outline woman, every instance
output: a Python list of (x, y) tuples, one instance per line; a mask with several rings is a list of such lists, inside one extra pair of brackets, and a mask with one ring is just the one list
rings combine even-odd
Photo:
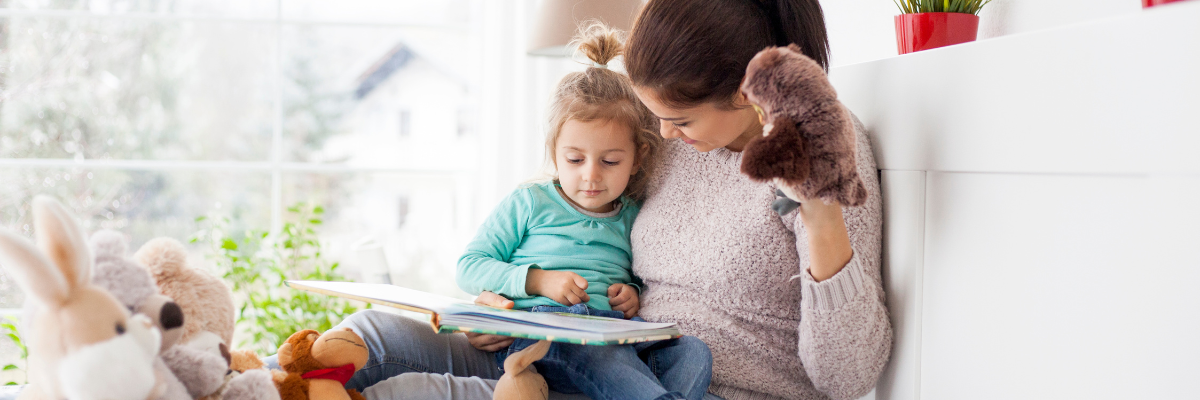
[[(729, 399), (851, 399), (870, 392), (890, 355), (891, 333), (880, 278), (881, 201), (875, 164), (865, 133), (858, 128), (858, 168), (870, 194), (864, 206), (851, 208), (802, 199), (800, 209), (780, 217), (768, 207), (775, 198), (773, 185), (755, 183), (739, 173), (740, 151), (751, 138), (763, 132), (756, 113), (737, 90), (751, 56), (766, 47), (794, 43), (821, 65), (827, 66), (828, 48), (822, 13), (816, 0), (650, 0), (636, 21), (627, 44), (625, 64), (641, 100), (660, 118), (665, 150), (631, 235), (635, 273), (645, 281), (640, 314), (647, 320), (678, 322), (684, 334), (700, 337), (711, 347), (714, 360), (710, 397)], [(485, 335), (433, 335), (427, 325), (380, 313), (368, 312), (353, 315), (343, 323), (363, 335), (371, 347), (372, 359), (346, 386), (364, 390), (369, 397), (490, 398), (490, 389), (501, 374), (489, 352), (506, 347), (512, 339)], [(487, 293), (478, 300), (486, 304), (511, 307), (511, 302)]]

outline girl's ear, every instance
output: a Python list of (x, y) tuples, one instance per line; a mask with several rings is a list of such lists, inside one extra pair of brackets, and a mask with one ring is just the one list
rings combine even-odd
[(639, 171), (642, 165), (643, 159), (648, 155), (649, 149), (649, 145), (643, 142), (638, 148), (635, 155), (633, 163), (633, 167), (631, 171), (631, 176), (636, 175)]

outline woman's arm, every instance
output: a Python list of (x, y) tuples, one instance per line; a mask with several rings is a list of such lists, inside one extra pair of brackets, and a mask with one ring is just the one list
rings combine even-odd
[(858, 171), (869, 193), (866, 203), (859, 207), (843, 207), (837, 204), (826, 205), (818, 201), (803, 201), (795, 222), (799, 254), (808, 256), (808, 269), (800, 271), (802, 294), (798, 354), (814, 387), (836, 399), (857, 399), (872, 390), (890, 355), (892, 332), (884, 299), (881, 276), (882, 205), (878, 177), (870, 147), (860, 124), (856, 124), (858, 128)]
[(798, 210), (799, 216), (808, 238), (809, 272), (814, 280), (818, 282), (826, 280), (834, 276), (848, 264), (854, 253), (849, 238), (843, 214), (843, 208), (839, 203), (827, 204), (821, 201), (810, 201), (802, 198), (793, 190), (784, 185), (777, 182), (779, 188), (786, 193), (788, 197), (800, 203)]

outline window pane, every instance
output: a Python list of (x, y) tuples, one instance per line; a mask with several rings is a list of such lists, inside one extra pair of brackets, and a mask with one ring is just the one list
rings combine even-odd
[(275, 17), (277, 12), (277, 0), (104, 0), (5, 0), (0, 3), (16, 9), (55, 10), (75, 10), (103, 14), (144, 13), (196, 16), (209, 16), (270, 19)]
[(455, 284), (454, 277), (457, 260), (474, 231), (474, 226), (466, 230), (464, 213), (470, 208), (467, 202), (473, 197), (468, 186), (463, 185), (451, 174), (353, 173), (328, 174), (305, 173), (284, 175), (284, 201), (287, 206), (303, 201), (321, 205), (326, 210), (318, 230), (326, 255), (345, 264), (344, 273), (353, 280), (371, 279), (374, 265), (370, 260), (372, 252), (365, 240), (369, 239), (381, 246), (387, 262), (386, 274), (393, 284), (452, 296), (465, 297)]
[(138, 19), (119, 19), (11, 17), (7, 29), (0, 82), (8, 99), (0, 103), (0, 158), (153, 159), (182, 160), (220, 159), (231, 160), (269, 160), (269, 144), (274, 127), (273, 62), (275, 30), (272, 25), (177, 21), (156, 22)]
[(386, 168), (454, 168), (463, 162), (452, 159), (455, 154), (468, 154), (477, 139), (469, 135), (460, 135), (460, 120), (470, 120), (473, 114), (463, 115), (461, 110), (473, 110), (473, 78), (477, 75), (479, 56), (463, 50), (470, 47), (472, 36), (467, 32), (448, 29), (436, 30), (365, 27), (290, 25), (283, 28), (283, 87), (285, 159), (291, 161), (337, 163)]
[[(149, 239), (166, 236), (185, 242), (199, 228), (194, 219), (215, 210), (231, 218), (230, 232), (241, 232), (248, 228), (266, 229), (270, 222), (270, 173), (207, 171), (140, 171), (73, 169), (37, 169), (0, 168), (0, 226), (31, 237), (33, 226), (30, 203), (34, 195), (43, 194), (57, 198), (72, 212), (88, 235), (99, 229), (114, 229), (131, 236), (131, 252)], [(0, 308), (19, 307), (22, 300), (10, 280), (0, 277)]]
[(281, 5), (282, 16), (286, 20), (297, 20), (372, 23), (406, 23), (428, 25), (465, 24), (470, 17), (471, 1), (465, 0), (344, 0), (337, 1), (318, 0), (282, 0)]

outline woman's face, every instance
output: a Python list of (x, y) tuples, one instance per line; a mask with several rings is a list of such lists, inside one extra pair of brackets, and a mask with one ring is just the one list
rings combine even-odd
[(654, 90), (642, 87), (635, 87), (635, 91), (640, 99), (660, 121), (660, 135), (667, 139), (680, 138), (700, 152), (707, 152), (720, 147), (725, 147), (732, 151), (741, 151), (749, 140), (760, 134), (762, 130), (758, 115), (740, 93), (734, 100), (735, 109), (728, 110), (711, 103), (706, 103), (690, 108), (679, 108), (671, 107), (662, 102)]

